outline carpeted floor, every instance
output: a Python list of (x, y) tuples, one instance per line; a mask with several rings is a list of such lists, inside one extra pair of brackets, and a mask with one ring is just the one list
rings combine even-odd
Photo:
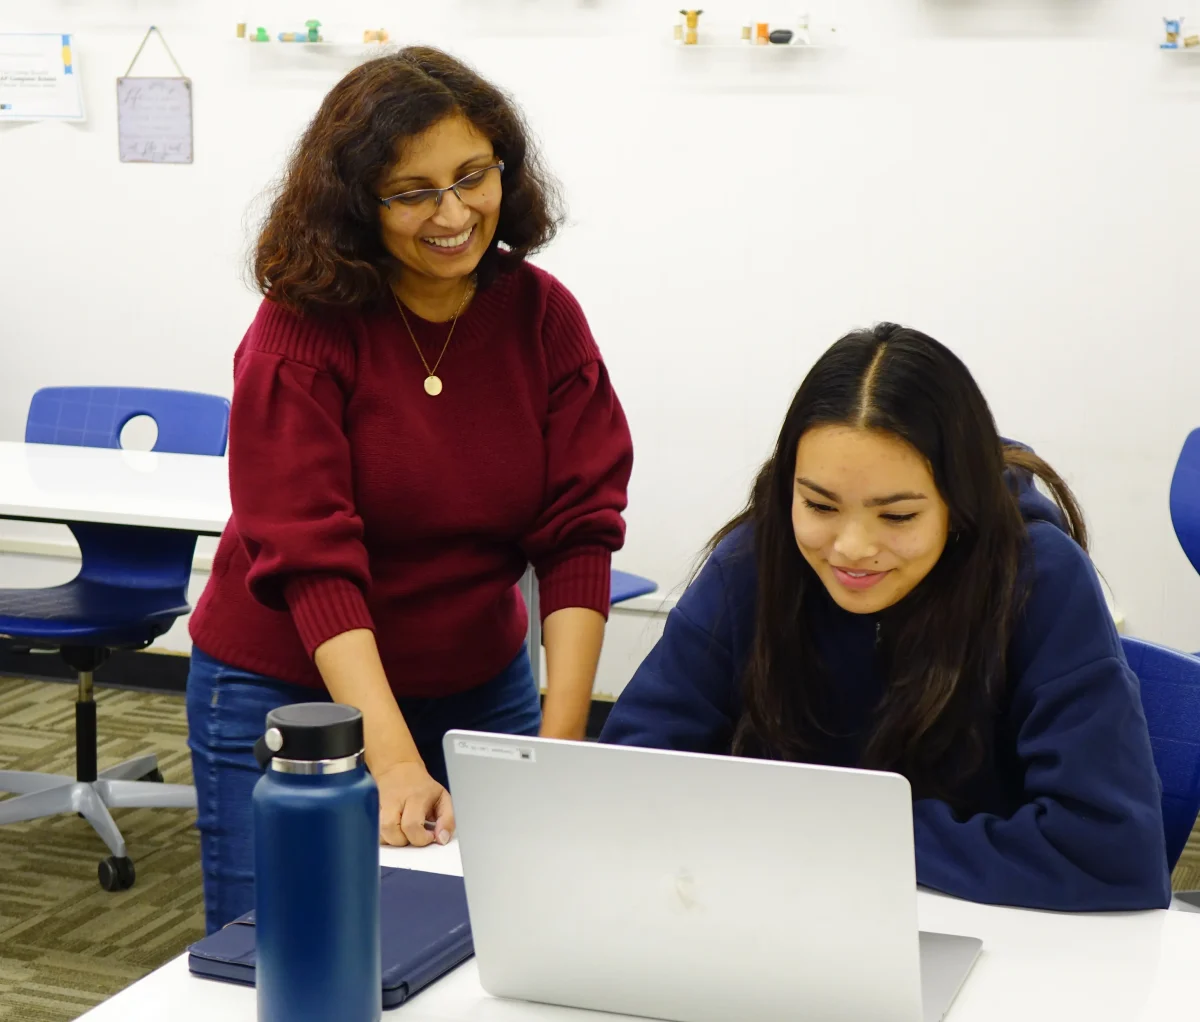
[[(114, 895), (101, 890), (96, 879), (96, 863), (108, 852), (85, 822), (72, 815), (31, 823), (0, 827), (0, 1022), (67, 1022), (178, 954), (204, 933), (198, 843), (191, 810), (118, 810), (114, 813), (136, 865), (137, 881), (132, 890)], [(0, 768), (74, 773), (73, 690), (71, 686), (0, 678)], [(191, 783), (183, 697), (108, 690), (98, 690), (101, 767), (153, 750), (168, 782)], [(1176, 889), (1200, 889), (1200, 827), (1174, 874)]]
[[(136, 885), (129, 891), (111, 895), (98, 886), (96, 863), (109, 852), (87, 824), (75, 815), (0, 827), (0, 1021), (5, 1022), (67, 1022), (178, 954), (204, 933), (198, 843), (193, 810), (114, 810), (137, 872)], [(74, 774), (74, 687), (0, 678), (0, 768)], [(183, 697), (98, 689), (99, 755), (101, 767), (147, 752), (157, 752), (167, 782), (191, 783)]]

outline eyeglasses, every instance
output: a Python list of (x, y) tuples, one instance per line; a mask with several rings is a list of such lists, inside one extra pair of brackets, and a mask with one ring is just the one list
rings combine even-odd
[(404, 208), (428, 217), (438, 209), (446, 192), (453, 191), (461, 203), (469, 204), (461, 192), (472, 192), (482, 188), (492, 170), (503, 173), (505, 164), (499, 160), (496, 164), (470, 173), (445, 188), (427, 188), (408, 191), (377, 200), (385, 207), (391, 210), (393, 202)]

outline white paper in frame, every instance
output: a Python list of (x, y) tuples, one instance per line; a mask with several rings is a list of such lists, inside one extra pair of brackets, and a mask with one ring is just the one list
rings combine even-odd
[(0, 122), (52, 120), (83, 121), (85, 116), (79, 70), (73, 55), (72, 36), (66, 33), (0, 33)]
[(192, 102), (192, 84), (189, 78), (157, 78), (123, 77), (117, 79), (119, 153), (121, 162), (179, 163), (188, 164), (193, 163)]
[[(139, 162), (189, 164), (193, 162), (193, 127), (192, 82), (184, 74), (160, 30), (152, 25), (146, 32), (124, 76), (117, 79), (119, 157), (122, 162)], [(179, 77), (132, 77), (131, 73), (151, 34), (156, 34), (178, 72)]]

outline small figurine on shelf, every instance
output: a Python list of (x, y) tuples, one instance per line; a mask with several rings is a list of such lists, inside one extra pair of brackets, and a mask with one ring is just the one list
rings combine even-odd
[(1166, 38), (1164, 42), (1160, 44), (1160, 48), (1167, 49), (1178, 49), (1183, 18), (1163, 18)]
[(319, 31), (321, 24), (318, 20), (308, 20), (305, 30), (293, 32), (281, 32), (278, 37), (280, 42), (309, 43), (319, 43), (324, 41)]
[(389, 35), (385, 29), (381, 28), (379, 29), (369, 29), (364, 31), (363, 36), (363, 42), (367, 44), (371, 43), (384, 44), (389, 40)]
[(798, 20), (798, 27), (794, 42), (795, 45), (810, 45), (812, 41), (810, 26), (810, 19), (808, 14), (802, 14)]
[(680, 13), (685, 18), (686, 30), (683, 41), (685, 45), (696, 45), (698, 42), (698, 29), (699, 17), (703, 14), (703, 10), (681, 10)]
[(265, 27), (259, 26), (256, 30), (255, 34), (251, 37), (251, 41), (265, 43), (270, 41), (269, 33)]

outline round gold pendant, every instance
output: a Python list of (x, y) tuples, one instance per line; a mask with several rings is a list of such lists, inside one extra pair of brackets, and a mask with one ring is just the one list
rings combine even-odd
[(442, 391), (443, 387), (442, 382), (438, 376), (434, 375), (428, 375), (424, 382), (424, 388), (427, 394), (431, 396), (438, 396)]

